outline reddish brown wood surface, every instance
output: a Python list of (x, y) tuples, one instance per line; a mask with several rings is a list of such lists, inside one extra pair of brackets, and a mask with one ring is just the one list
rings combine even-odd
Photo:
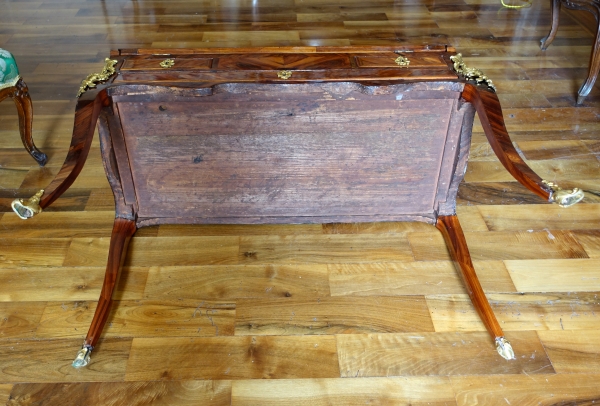
[(19, 79), (15, 86), (0, 90), (0, 101), (4, 100), (7, 97), (11, 97), (16, 105), (19, 119), (19, 128), (22, 142), (25, 148), (32, 157), (37, 161), (40, 166), (45, 166), (48, 157), (35, 146), (32, 135), (33, 108), (32, 103), (27, 86), (23, 80)]
[(465, 100), (473, 104), (477, 112), (487, 138), (494, 152), (502, 164), (513, 177), (530, 190), (547, 201), (549, 200), (551, 192), (546, 185), (542, 184), (542, 178), (533, 171), (522, 159), (513, 145), (506, 129), (500, 103), (495, 93), (481, 88), (471, 84), (466, 84), (462, 96)]
[(476, 274), (462, 229), (457, 216), (439, 216), (437, 220), (436, 226), (443, 236), (449, 251), (460, 273), (472, 303), (484, 324), (487, 330), (493, 338), (505, 336), (499, 324), (487, 299)]
[(181, 218), (180, 223), (191, 217), (201, 218), (200, 222), (288, 222), (292, 218), (305, 222), (403, 220), (412, 215), (435, 217), (439, 197), (445, 199), (454, 167), (454, 156), (447, 156), (442, 166), (444, 151), (455, 153), (464, 114), (457, 111), (459, 93), (435, 84), (421, 90), (399, 87), (381, 87), (375, 91), (355, 84), (315, 85), (244, 85), (216, 88), (214, 96), (162, 101), (139, 102), (139, 91), (132, 90), (134, 101), (121, 96), (117, 102), (131, 166), (141, 218)]
[(91, 100), (84, 97), (77, 105), (75, 114), (73, 132), (71, 143), (67, 156), (59, 172), (49, 186), (45, 190), (44, 194), (40, 202), (40, 207), (45, 208), (48, 206), (65, 192), (73, 183), (83, 168), (92, 142), (96, 124), (100, 110), (103, 105), (108, 105), (109, 101), (105, 91), (101, 91)]
[(90, 327), (83, 345), (95, 346), (100, 336), (109, 314), (112, 303), (112, 297), (115, 287), (118, 282), (123, 264), (125, 259), (129, 242), (136, 230), (136, 226), (134, 221), (120, 218), (116, 218), (113, 227), (110, 243), (105, 276), (98, 304)]

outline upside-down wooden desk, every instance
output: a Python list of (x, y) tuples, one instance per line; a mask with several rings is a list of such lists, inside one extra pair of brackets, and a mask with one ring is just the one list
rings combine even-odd
[(104, 284), (92, 324), (73, 366), (86, 365), (110, 312), (111, 299), (130, 239), (138, 227), (168, 223), (213, 223), (227, 224), (421, 221), (436, 225), (442, 233), (459, 268), (472, 301), (503, 358), (515, 357), (494, 315), (477, 278), (455, 210), (456, 193), (466, 168), (474, 116), (477, 111), (488, 139), (502, 163), (521, 183), (544, 199), (569, 205), (583, 198), (580, 190), (564, 191), (538, 177), (517, 154), (504, 127), (500, 106), (491, 82), (479, 70), (467, 68), (460, 56), (445, 47), (421, 48), (363, 47), (333, 48), (298, 48), (134, 50), (114, 51), (101, 74), (91, 75), (83, 82), (76, 111), (73, 138), (65, 164), (49, 187), (29, 200), (12, 202), (14, 210), (23, 218), (31, 217), (59, 197), (74, 181), (85, 162), (97, 120), (105, 170), (116, 199), (116, 213)]

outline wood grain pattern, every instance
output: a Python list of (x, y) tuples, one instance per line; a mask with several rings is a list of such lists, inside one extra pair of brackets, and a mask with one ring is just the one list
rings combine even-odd
[(306, 378), (331, 378), (340, 376), (336, 351), (336, 340), (334, 336), (244, 336), (240, 337), (214, 338), (212, 337), (198, 338), (175, 337), (171, 338), (136, 338), (133, 343), (127, 369), (126, 380), (167, 380), (200, 379), (211, 377), (222, 379), (267, 379), (276, 377), (289, 379)]
[(535, 332), (510, 332), (506, 336), (515, 350), (516, 360), (508, 361), (500, 357), (492, 346), (489, 334), (476, 332), (458, 333), (423, 333), (347, 335), (337, 335), (337, 341), (341, 376), (347, 378), (370, 377), (432, 375), (507, 374), (525, 373), (530, 374), (553, 374), (554, 370)]
[(319, 334), (378, 333), (417, 331), (434, 331), (426, 304), (423, 297), (399, 297), (395, 298), (383, 297), (339, 297), (335, 298), (319, 298), (308, 301), (304, 299), (271, 299), (265, 300), (249, 299), (236, 301), (236, 316), (235, 335), (285, 335), (302, 334), (306, 335)]
[[(557, 292), (559, 293), (531, 293), (499, 294), (487, 293), (492, 309), (504, 331), (522, 331), (535, 330), (539, 333), (548, 330), (554, 331), (558, 330), (583, 331), (594, 330), (597, 326), (600, 309), (596, 292), (587, 293), (583, 292), (575, 294)], [(426, 299), (435, 328), (435, 332), (468, 331), (483, 331), (485, 328), (466, 295), (427, 295)]]
[(289, 297), (317, 298), (329, 296), (328, 271), (326, 265), (320, 264), (311, 265), (301, 264), (294, 265), (282, 264), (267, 264), (265, 265), (200, 266), (188, 267), (152, 267), (149, 272), (144, 294), (144, 298), (166, 298), (177, 299), (184, 298), (202, 300), (208, 299), (231, 300), (242, 298), (266, 298)]
[(456, 396), (457, 404), (462, 405), (491, 404), (509, 404), (513, 405), (528, 404), (554, 405), (564, 403), (585, 404), (596, 403), (600, 396), (600, 391), (597, 385), (598, 374), (579, 374), (537, 375), (529, 374), (525, 375), (455, 377), (450, 377)]
[(26, 384), (16, 384), (10, 395), (10, 405), (32, 404), (49, 405), (59, 403), (66, 406), (76, 406), (84, 404), (125, 404), (139, 406), (150, 404), (163, 406), (176, 405), (192, 406), (196, 405), (223, 406), (231, 404), (231, 381), (164, 381), (162, 382), (101, 382), (58, 384), (42, 384), (38, 383)]
[(570, 374), (573, 373), (596, 373), (600, 364), (599, 350), (600, 346), (600, 331), (590, 329), (576, 334), (572, 331), (565, 330), (557, 331), (543, 331), (539, 332), (540, 338), (556, 371), (560, 373)]
[(331, 405), (366, 404), (411, 405), (426, 404), (438, 406), (447, 405), (455, 405), (454, 395), (450, 388), (446, 377), (403, 377), (397, 378), (330, 379), (278, 380), (273, 381), (257, 380), (238, 380), (232, 382), (232, 405), (266, 405), (270, 406), (281, 405), (316, 405), (320, 406)]

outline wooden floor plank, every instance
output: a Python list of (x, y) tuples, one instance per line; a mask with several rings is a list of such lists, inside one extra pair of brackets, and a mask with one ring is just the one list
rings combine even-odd
[[(126, 265), (133, 266), (150, 266), (173, 265), (213, 264), (226, 263), (233, 264), (238, 263), (239, 237), (185, 237), (163, 238), (138, 238), (134, 236), (129, 246)], [(108, 250), (109, 238), (74, 238), (64, 259), (64, 266), (105, 266)]]
[(0, 384), (0, 402), (7, 404), (10, 396), (10, 393), (13, 387), (13, 385), (9, 384)]
[(0, 340), (10, 338), (26, 338), (34, 335), (47, 302), (0, 302)]
[(571, 330), (551, 331), (541, 331), (538, 333), (542, 342), (555, 369), (558, 373), (565, 374), (581, 373), (590, 374), (594, 374), (598, 373), (600, 366), (600, 331), (592, 328), (582, 331), (575, 332)]
[(15, 239), (9, 238), (0, 238), (0, 245), (2, 248), (2, 254), (0, 257), (0, 268), (14, 268), (22, 266), (62, 266), (72, 240), (68, 238), (46, 238), (42, 239), (30, 238)]
[(553, 374), (554, 370), (536, 333), (532, 332), (512, 332), (505, 335), (518, 355), (516, 360), (508, 361), (499, 356), (488, 333), (471, 332), (451, 333), (410, 333), (396, 334), (336, 335), (342, 378), (431, 375), (508, 374), (526, 373), (531, 374)]
[(63, 383), (53, 384), (43, 383), (15, 384), (10, 395), (10, 405), (33, 404), (41, 406), (59, 405), (68, 406), (93, 405), (113, 405), (126, 404), (130, 406), (141, 406), (150, 404), (160, 406), (169, 406), (173, 405), (190, 406), (202, 405), (213, 406), (223, 406), (231, 404), (231, 381), (154, 381), (152, 382), (113, 382)]
[(539, 375), (530, 374), (526, 375), (484, 376), (459, 377), (455, 376), (449, 377), (456, 394), (456, 398), (458, 406), (477, 405), (540, 405), (547, 406), (565, 404), (578, 405), (595, 404), (600, 397), (600, 388), (597, 384), (600, 378), (599, 374), (577, 374)]
[[(600, 311), (599, 293), (595, 292), (584, 293), (580, 292), (574, 294), (565, 293), (487, 294), (488, 299), (501, 326), (504, 331), (553, 330), (575, 330), (582, 331), (593, 330), (598, 326)], [(431, 295), (426, 297), (436, 332), (467, 331), (485, 331), (485, 327), (478, 316), (467, 295)]]
[[(474, 260), (496, 260), (555, 259), (585, 258), (589, 256), (570, 231), (555, 230), (535, 231), (516, 231), (488, 232), (465, 233), (470, 254)], [(451, 260), (446, 248), (441, 234), (433, 232), (434, 233), (412, 233), (408, 236), (416, 261)]]
[[(69, 267), (26, 267), (28, 268), (5, 269), (0, 272), (0, 284), (4, 287), (0, 295), (0, 301), (9, 302), (67, 300), (98, 300), (106, 268), (94, 267), (79, 268)], [(145, 287), (148, 272), (148, 268), (135, 268), (125, 267), (115, 291), (115, 299), (124, 299), (133, 300), (141, 298)]]
[(523, 292), (594, 292), (600, 291), (600, 267), (596, 259), (571, 259), (553, 260), (537, 259), (539, 260), (519, 261), (505, 261), (506, 266), (518, 291)]
[(148, 299), (168, 298), (175, 299), (185, 298), (200, 300), (234, 300), (240, 298), (266, 298), (289, 297), (314, 298), (329, 296), (328, 271), (326, 265), (242, 265), (220, 266), (172, 267), (154, 267), (150, 269), (144, 297)]
[(236, 301), (235, 335), (295, 335), (365, 333), (382, 333), (416, 331), (434, 331), (424, 298), (420, 296), (411, 297), (348, 297), (320, 298), (308, 300), (302, 298), (278, 299), (241, 299)]
[[(234, 334), (235, 314), (235, 303), (182, 300), (172, 301), (138, 301), (117, 301), (113, 303), (106, 327), (103, 331), (103, 337), (152, 337), (187, 336), (191, 337), (212, 336), (225, 336)], [(93, 302), (50, 302), (45, 308), (36, 333), (36, 337), (49, 339), (54, 338), (84, 338), (92, 319), (97, 303)]]
[(122, 381), (125, 377), (125, 370), (131, 346), (131, 339), (109, 339), (100, 341), (96, 349), (92, 362), (84, 369), (74, 369), (71, 364), (82, 344), (81, 339), (68, 339), (66, 340), (0, 340), (0, 382), (10, 383), (23, 382), (77, 382), (100, 381)]
[(339, 369), (336, 351), (336, 339), (332, 336), (241, 336), (240, 337), (166, 338), (135, 338), (127, 366), (126, 380), (177, 380), (200, 379), (284, 379), (309, 378), (328, 378), (339, 377)]
[[(345, 295), (356, 296), (420, 295), (462, 293), (466, 292), (462, 281), (453, 263), (449, 261), (425, 261), (398, 263), (357, 264), (335, 264), (329, 265), (329, 280), (332, 297)], [(512, 292), (516, 290), (510, 277), (502, 261), (475, 261), (475, 268), (481, 283), (486, 291)]]
[(110, 236), (114, 219), (114, 212), (106, 211), (98, 211), (93, 213), (83, 212), (56, 212), (44, 213), (44, 216), (36, 216), (26, 221), (19, 218), (11, 213), (0, 220), (0, 237), (9, 238), (60, 238), (105, 237)]
[[(600, 205), (596, 204), (590, 205), (585, 205), (581, 204), (566, 208), (555, 205), (536, 205), (536, 207), (527, 206), (527, 208), (520, 206), (479, 206), (478, 209), (490, 231), (505, 231), (532, 230), (536, 231), (545, 230), (574, 230), (597, 229), (600, 225)], [(531, 216), (531, 209), (536, 211), (536, 216)]]
[(400, 235), (372, 234), (347, 235), (339, 234), (332, 234), (321, 236), (272, 236), (240, 237), (240, 262), (249, 264), (256, 263), (326, 263), (337, 262), (354, 263), (386, 261), (404, 261), (413, 259), (407, 239)]
[(455, 405), (454, 394), (447, 377), (404, 377), (400, 378), (328, 379), (290, 379), (269, 381), (263, 380), (238, 380), (232, 382), (232, 406), (268, 406), (285, 405), (314, 406), (374, 404), (385, 405), (417, 405), (448, 406)]

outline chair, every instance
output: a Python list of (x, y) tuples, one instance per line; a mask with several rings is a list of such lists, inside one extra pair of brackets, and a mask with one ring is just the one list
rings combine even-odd
[(19, 119), (19, 126), (22, 142), (29, 154), (37, 161), (40, 166), (44, 166), (47, 161), (47, 156), (43, 153), (34, 145), (32, 137), (32, 103), (29, 95), (27, 86), (20, 76), (16, 62), (12, 54), (6, 50), (0, 48), (0, 102), (10, 96), (14, 101), (18, 111)]

